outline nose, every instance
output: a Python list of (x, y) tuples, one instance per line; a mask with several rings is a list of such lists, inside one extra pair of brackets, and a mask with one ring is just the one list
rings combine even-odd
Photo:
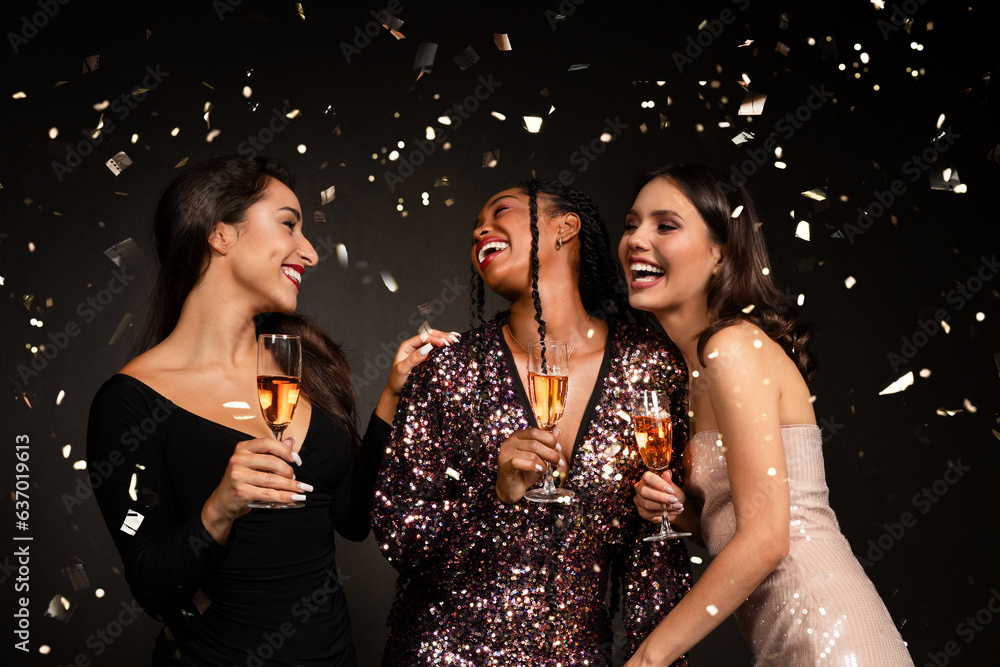
[(631, 234), (627, 234), (627, 247), (631, 250), (649, 250), (650, 247), (647, 236), (647, 225), (639, 224), (637, 228), (633, 230)]
[(318, 261), (318, 255), (315, 249), (309, 240), (304, 235), (298, 249), (299, 256), (305, 266), (314, 266)]

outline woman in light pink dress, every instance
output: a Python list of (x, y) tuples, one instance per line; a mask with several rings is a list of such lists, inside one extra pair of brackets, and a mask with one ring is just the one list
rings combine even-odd
[(840, 667), (880, 667), (913, 666), (912, 660), (880, 597), (852, 553), (828, 503), (821, 442), (807, 384), (815, 369), (807, 347), (811, 331), (800, 323), (769, 277), (767, 252), (754, 205), (746, 190), (728, 185), (717, 171), (700, 165), (670, 165), (642, 178), (619, 247), (633, 307), (652, 312), (684, 357), (688, 367), (692, 438), (684, 453), (688, 478), (684, 488), (648, 471), (637, 485), (635, 502), (644, 518), (658, 523), (664, 506), (674, 527), (701, 537), (714, 558), (699, 581), (648, 637), (626, 666), (667, 665), (711, 632), (728, 615), (734, 613), (759, 666), (836, 665)]

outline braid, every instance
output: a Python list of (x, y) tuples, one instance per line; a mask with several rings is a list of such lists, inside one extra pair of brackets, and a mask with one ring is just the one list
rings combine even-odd
[(483, 324), (485, 319), (485, 284), (473, 265), (471, 268), (471, 287), (470, 294), (471, 298), (470, 307), (470, 315), (474, 326), (479, 326)]
[[(545, 342), (546, 325), (542, 317), (542, 308), (538, 288), (538, 277), (539, 271), (538, 248), (539, 240), (537, 194), (539, 182), (532, 178), (527, 185), (527, 191), (529, 198), (529, 204), (531, 239), (531, 274), (532, 296), (535, 312), (535, 319), (538, 324), (538, 330), (541, 344)], [(545, 364), (543, 347), (542, 363), (544, 368)]]

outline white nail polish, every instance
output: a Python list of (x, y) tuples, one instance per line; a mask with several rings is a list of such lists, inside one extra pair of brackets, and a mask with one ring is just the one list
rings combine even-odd
[(535, 464), (535, 468), (538, 472), (542, 472), (544, 469), (541, 465), (537, 464)]
[(449, 332), (454, 336), (460, 338), (461, 336), (462, 335), (458, 332), (452, 331), (453, 332)]
[(426, 356), (432, 348), (434, 346), (430, 343), (426, 343), (426, 344), (419, 348), (418, 351), (421, 356)]
[(293, 501), (304, 501), (306, 500), (306, 496), (302, 494), (291, 494), (290, 499)]
[(298, 485), (299, 490), (306, 493), (311, 492), (315, 489), (313, 486), (309, 484), (300, 482)]
[(297, 465), (301, 466), (302, 464), (302, 460), (298, 452), (293, 451), (291, 453), (293, 460), (296, 464)]
[(556, 451), (560, 453), (562, 452), (561, 444), (557, 442), (557, 443), (555, 447)]

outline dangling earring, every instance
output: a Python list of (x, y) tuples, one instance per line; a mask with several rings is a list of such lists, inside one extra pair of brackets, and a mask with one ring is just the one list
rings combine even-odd
[(564, 243), (562, 238), (560, 235), (557, 240), (557, 249), (561, 249), (563, 247)]

